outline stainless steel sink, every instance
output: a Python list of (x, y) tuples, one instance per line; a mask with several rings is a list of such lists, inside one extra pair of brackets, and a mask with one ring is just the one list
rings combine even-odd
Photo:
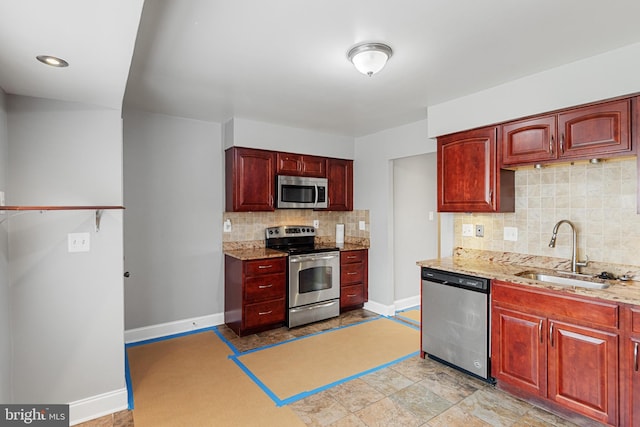
[(558, 275), (551, 274), (534, 271), (523, 271), (515, 275), (523, 278), (530, 279), (561, 286), (572, 287), (577, 287), (591, 289), (604, 289), (609, 288), (610, 284), (600, 280), (596, 279), (585, 280), (583, 279), (572, 277), (565, 277)]

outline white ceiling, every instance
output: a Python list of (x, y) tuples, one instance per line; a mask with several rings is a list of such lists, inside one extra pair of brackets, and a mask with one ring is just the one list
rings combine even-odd
[[(125, 107), (189, 118), (221, 122), (237, 117), (354, 136), (360, 136), (425, 118), (427, 107), (534, 73), (640, 41), (640, 0), (625, 0), (377, 0), (146, 0), (140, 19), (141, 0), (0, 0), (0, 87), (7, 93), (76, 101), (116, 108)], [(383, 71), (370, 78), (358, 73), (346, 59), (347, 49), (362, 41), (380, 41), (389, 44), (395, 53)], [(68, 69), (51, 69), (36, 61), (34, 56), (45, 53), (61, 56), (72, 64)]]

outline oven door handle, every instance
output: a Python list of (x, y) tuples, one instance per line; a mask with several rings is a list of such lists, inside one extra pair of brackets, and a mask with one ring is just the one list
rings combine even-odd
[(337, 258), (337, 256), (335, 255), (331, 255), (327, 256), (321, 256), (299, 257), (291, 257), (289, 260), (290, 263), (301, 263), (306, 261), (327, 260)]

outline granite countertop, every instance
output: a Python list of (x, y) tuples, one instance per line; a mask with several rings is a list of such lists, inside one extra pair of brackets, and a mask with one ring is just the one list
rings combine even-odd
[(583, 268), (583, 273), (595, 275), (603, 271), (613, 272), (616, 276), (626, 275), (634, 280), (627, 281), (613, 280), (605, 280), (610, 286), (605, 289), (591, 289), (561, 286), (516, 276), (516, 274), (527, 270), (545, 271), (553, 274), (557, 271), (570, 271), (570, 263), (563, 259), (488, 251), (468, 250), (457, 248), (453, 256), (428, 260), (418, 261), (416, 265), (487, 278), (493, 280), (501, 280), (543, 289), (548, 289), (569, 294), (591, 297), (628, 304), (640, 305), (640, 267), (609, 264), (595, 263), (587, 268)]
[[(289, 254), (285, 252), (271, 249), (250, 247), (252, 248), (247, 248), (229, 249), (224, 251), (224, 254), (241, 260), (249, 260), (269, 258), (285, 257)], [(368, 249), (368, 247), (360, 244), (346, 243), (337, 245), (335, 242), (322, 242), (319, 246), (332, 248), (337, 246), (340, 251), (344, 251)]]
[(284, 252), (271, 249), (261, 248), (248, 248), (246, 249), (240, 249), (228, 250), (224, 251), (224, 254), (241, 260), (248, 260), (269, 258), (286, 257), (288, 254)]

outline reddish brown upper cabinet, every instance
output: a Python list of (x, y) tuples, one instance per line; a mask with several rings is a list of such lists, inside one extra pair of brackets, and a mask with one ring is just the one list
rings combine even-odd
[(270, 151), (237, 147), (233, 147), (226, 150), (225, 155), (225, 175), (226, 211), (234, 212), (245, 211), (274, 211), (275, 171), (275, 153)]
[(493, 126), (485, 128), (462, 132), (441, 137), (437, 141), (438, 197), (438, 212), (515, 212), (515, 197), (514, 172), (499, 169), (497, 157), (498, 149), (497, 143), (498, 135), (498, 126)]
[(613, 303), (563, 294), (500, 281), (492, 281), (492, 374), (496, 379), (498, 385), (509, 390), (515, 390), (521, 395), (543, 398), (555, 405), (566, 408), (608, 425), (618, 425), (618, 386), (619, 306)]
[(611, 157), (633, 154), (632, 132), (631, 131), (632, 99), (623, 99), (564, 110), (557, 112), (502, 124), (502, 149), (501, 164), (506, 167), (518, 166), (539, 163), (543, 164), (563, 161)]
[(278, 152), (276, 163), (277, 164), (276, 173), (280, 175), (319, 177), (323, 178), (327, 176), (327, 159), (322, 157), (288, 153), (282, 153)]
[(328, 194), (328, 210), (335, 211), (353, 211), (353, 161), (349, 160), (329, 158), (327, 162)]

